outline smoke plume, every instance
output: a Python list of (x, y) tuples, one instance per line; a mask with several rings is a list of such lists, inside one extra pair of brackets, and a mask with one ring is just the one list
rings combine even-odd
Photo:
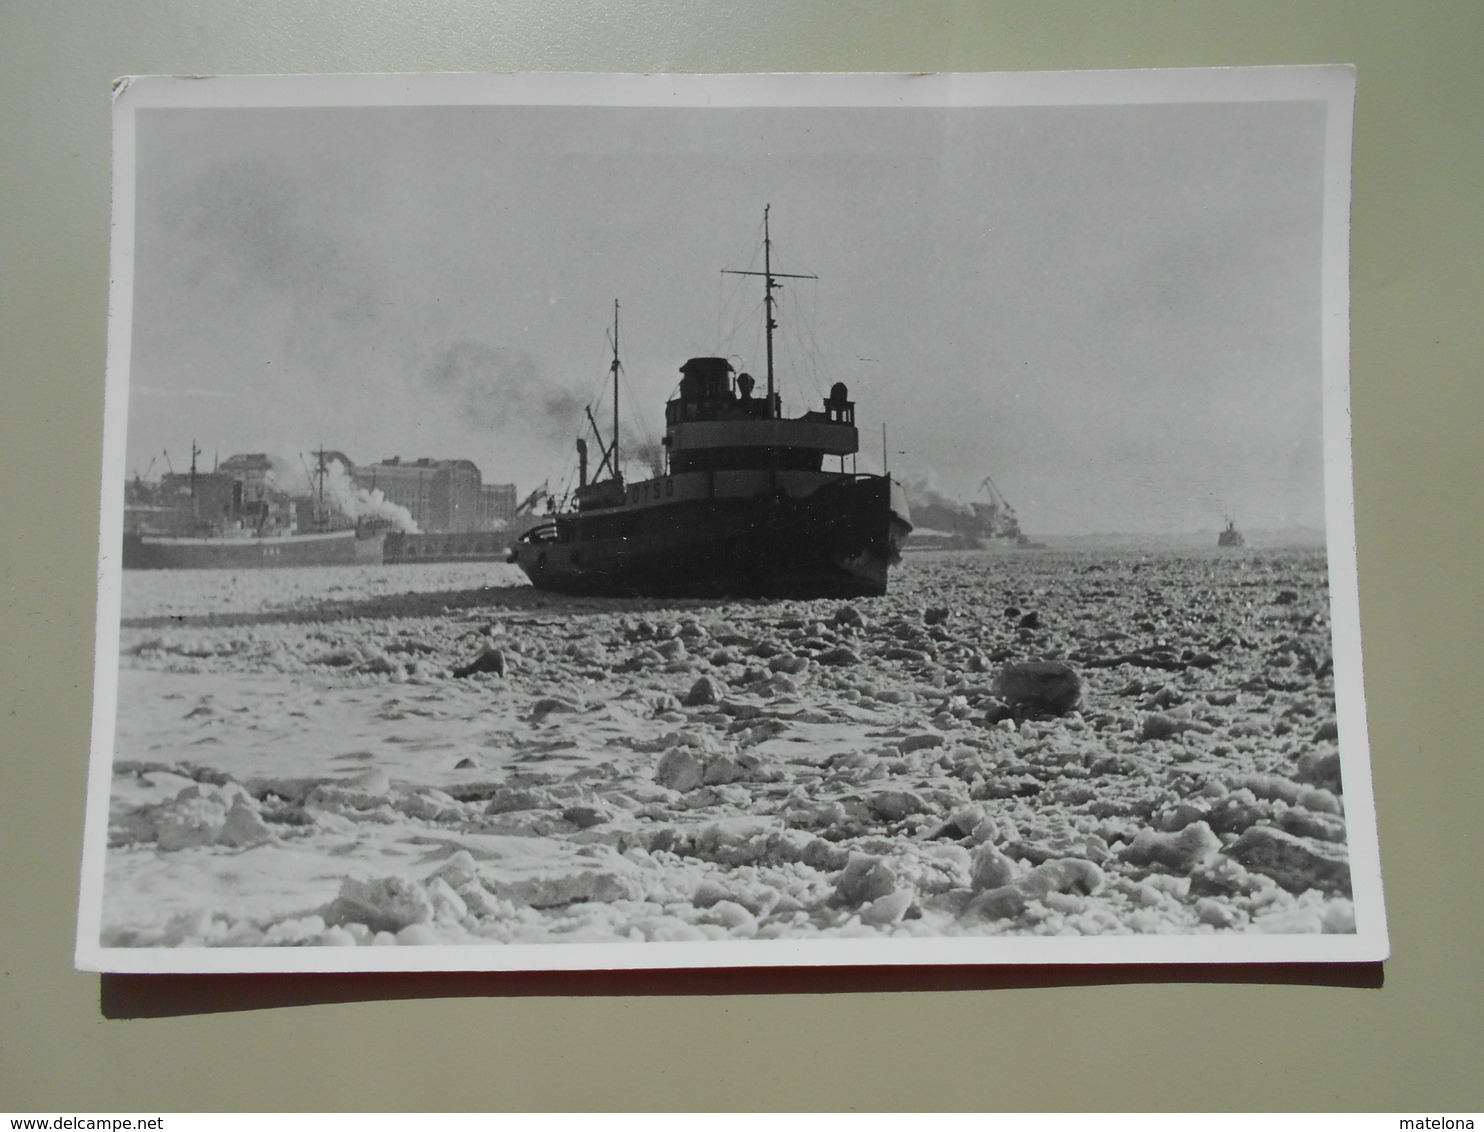
[(270, 470), (266, 477), (267, 481), (278, 490), (290, 496), (305, 496), (313, 491), (312, 477), (302, 455), (294, 451), (283, 451), (269, 454)]
[(327, 462), (324, 484), (325, 496), (341, 514), (351, 519), (380, 519), (390, 522), (399, 530), (409, 533), (417, 533), (419, 528), (407, 507), (388, 501), (380, 489), (367, 490), (356, 486), (347, 469), (338, 459)]
[(641, 465), (651, 478), (660, 478), (666, 473), (665, 448), (657, 442), (647, 440), (640, 442), (630, 442), (627, 451), (631, 454), (628, 458), (633, 462)]
[[(380, 519), (407, 533), (417, 533), (419, 528), (410, 511), (405, 507), (389, 501), (380, 489), (367, 490), (357, 486), (352, 478), (353, 468), (340, 453), (326, 453), (324, 489), (325, 502), (349, 520)], [(315, 481), (318, 461), (304, 454), (283, 452), (270, 454), (271, 469), (267, 478), (276, 489), (290, 496), (302, 498), (315, 496), (318, 486)]]
[(935, 476), (930, 470), (920, 473), (912, 473), (900, 478), (908, 497), (909, 506), (913, 509), (935, 507), (946, 511), (968, 516), (975, 514), (968, 503), (948, 497), (937, 489)]
[(583, 402), (567, 390), (543, 380), (533, 357), (522, 351), (464, 339), (447, 348), (423, 374), (426, 388), (444, 399), (471, 426), (506, 435), (535, 434), (543, 439), (564, 444), (579, 432), (583, 421)]

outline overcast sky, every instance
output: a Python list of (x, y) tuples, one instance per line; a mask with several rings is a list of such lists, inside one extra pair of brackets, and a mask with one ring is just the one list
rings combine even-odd
[(473, 458), (488, 481), (516, 483), (522, 492), (571, 468), (584, 405), (604, 396), (613, 300), (621, 301), (627, 440), (662, 433), (663, 409), (686, 357), (720, 353), (762, 376), (761, 284), (720, 272), (760, 266), (763, 204), (771, 203), (775, 270), (819, 275), (784, 286), (777, 369), (789, 413), (813, 407), (834, 380), (849, 384), (862, 434), (861, 470), (879, 470), (885, 421), (892, 469), (969, 500), (991, 474), (1032, 533), (1214, 531), (1228, 514), (1249, 529), (1322, 524), (1320, 289), (1324, 104), (1268, 103), (945, 109), (662, 109), (535, 107), (140, 110), (128, 468), (141, 471), (165, 449), (180, 470), (194, 438), (207, 453), (306, 451), (322, 443), (364, 463), (395, 455)]

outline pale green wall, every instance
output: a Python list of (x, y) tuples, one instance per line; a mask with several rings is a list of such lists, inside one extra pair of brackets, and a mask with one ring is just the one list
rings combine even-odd
[[(432, 1), (6, 3), (0, 6), (0, 535), (0, 766), (0, 1108), (55, 1111), (250, 1108), (806, 1107), (1479, 1109), (1481, 1102), (1481, 804), (1478, 453), (1484, 146), (1484, 6), (1474, 3), (864, 3), (788, 0), (437, 3)], [(1353, 260), (1353, 395), (1360, 571), (1374, 770), (1393, 949), (1383, 988), (1167, 984), (905, 993), (683, 997), (505, 997), (380, 1001), (137, 1021), (104, 1020), (98, 978), (70, 970), (91, 678), (93, 587), (107, 282), (109, 81), (117, 74), (398, 70), (986, 70), (1284, 63), (1358, 63)]]

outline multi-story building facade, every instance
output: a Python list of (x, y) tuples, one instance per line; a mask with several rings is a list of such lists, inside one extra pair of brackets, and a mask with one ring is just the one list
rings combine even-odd
[(515, 484), (484, 484), (481, 489), (482, 507), (482, 519), (481, 530), (497, 530), (506, 527), (514, 520), (517, 503)]
[(459, 532), (492, 530), (514, 516), (514, 485), (484, 485), (478, 466), (466, 459), (440, 460), (424, 458), (409, 462), (394, 457), (375, 464), (356, 466), (354, 473), (355, 486), (367, 491), (381, 491), (388, 501), (406, 507), (422, 532)]

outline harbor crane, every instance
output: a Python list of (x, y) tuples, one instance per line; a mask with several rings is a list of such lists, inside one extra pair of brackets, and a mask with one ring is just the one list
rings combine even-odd
[(1016, 512), (990, 476), (986, 475), (980, 486), (989, 499), (988, 503), (977, 501), (972, 503), (973, 509), (991, 537), (1009, 538), (1021, 543), (1026, 542), (1026, 537), (1021, 530)]

